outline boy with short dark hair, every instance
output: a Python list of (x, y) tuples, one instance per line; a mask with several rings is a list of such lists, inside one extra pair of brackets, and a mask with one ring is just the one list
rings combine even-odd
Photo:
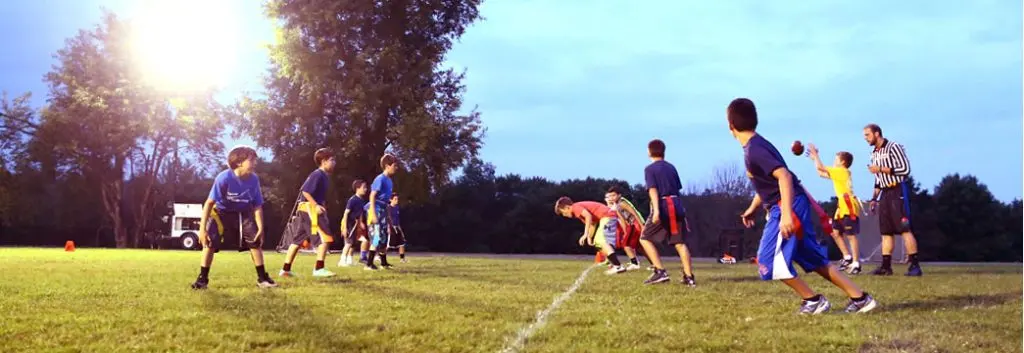
[[(859, 261), (860, 254), (857, 236), (859, 232), (859, 216), (862, 211), (862, 204), (853, 191), (853, 187), (850, 169), (853, 159), (853, 155), (845, 151), (838, 152), (835, 157), (833, 166), (827, 167), (823, 164), (818, 154), (818, 150), (814, 144), (808, 144), (808, 152), (809, 156), (815, 164), (818, 173), (822, 178), (831, 179), (836, 193), (838, 202), (837, 209), (831, 220), (833, 227), (831, 235), (843, 256), (839, 266), (839, 271), (845, 271), (851, 274), (858, 274), (862, 271)], [(844, 236), (849, 242), (849, 251), (844, 240)]]
[(391, 197), (388, 209), (389, 225), (389, 233), (388, 248), (398, 247), (400, 262), (405, 263), (407, 262), (405, 253), (406, 239), (400, 223), (399, 197), (398, 193), (393, 193)]
[(757, 259), (762, 280), (780, 280), (795, 291), (802, 299), (799, 314), (819, 314), (829, 310), (832, 306), (825, 297), (814, 292), (802, 279), (798, 278), (792, 264), (795, 260), (806, 272), (815, 272), (845, 292), (851, 299), (846, 312), (869, 312), (878, 305), (870, 294), (862, 291), (848, 278), (829, 263), (824, 248), (817, 243), (814, 232), (812, 202), (796, 176), (790, 173), (782, 156), (772, 144), (756, 132), (758, 122), (756, 109), (752, 101), (744, 98), (732, 100), (727, 109), (727, 118), (731, 135), (744, 147), (746, 172), (757, 192), (749, 207), (741, 216), (742, 223), (748, 228), (754, 225), (753, 215), (759, 206), (768, 209), (767, 221), (760, 242)]
[(200, 224), (199, 240), (203, 246), (200, 274), (191, 287), (195, 289), (207, 289), (209, 282), (209, 273), (214, 254), (223, 248), (237, 247), (239, 251), (249, 251), (257, 272), (257, 287), (268, 288), (278, 286), (265, 271), (262, 249), (264, 231), (262, 206), (264, 202), (258, 176), (254, 173), (257, 163), (257, 153), (253, 148), (246, 146), (237, 146), (230, 151), (228, 157), (229, 169), (223, 171), (217, 175), (203, 209)]
[(590, 245), (596, 247), (606, 255), (611, 267), (604, 273), (611, 275), (626, 272), (626, 268), (618, 261), (615, 251), (617, 238), (618, 220), (615, 213), (607, 206), (597, 202), (589, 201), (573, 202), (568, 196), (563, 196), (555, 202), (555, 213), (566, 218), (576, 218), (585, 224), (584, 231), (578, 242), (580, 246)]
[(669, 277), (661, 262), (655, 242), (664, 243), (674, 246), (680, 257), (682, 265), (682, 275), (681, 283), (692, 287), (696, 286), (695, 277), (692, 271), (690, 254), (683, 238), (688, 229), (685, 216), (685, 210), (682, 205), (680, 191), (682, 187), (676, 168), (664, 159), (666, 147), (663, 141), (656, 139), (649, 142), (648, 147), (649, 156), (652, 162), (644, 170), (646, 186), (648, 190), (650, 199), (650, 215), (643, 229), (640, 241), (654, 267), (652, 275), (643, 283), (654, 284), (669, 281)]
[[(301, 187), (296, 213), (299, 224), (295, 227), (292, 242), (287, 251), (283, 266), (278, 277), (294, 277), (291, 266), (303, 242), (308, 241), (317, 246), (316, 251), (317, 259), (313, 273), (313, 277), (330, 277), (336, 274), (325, 268), (325, 260), (328, 249), (333, 240), (328, 227), (329, 222), (325, 208), (327, 192), (329, 185), (329, 174), (335, 166), (335, 159), (333, 153), (324, 147), (314, 152), (314, 160), (318, 168), (311, 172)], [(313, 235), (319, 235), (314, 239)]]
[[(367, 202), (365, 198), (367, 193), (368, 188), (365, 181), (356, 179), (352, 185), (354, 194), (348, 199), (342, 220), (341, 227), (344, 238), (345, 244), (342, 251), (342, 255), (338, 265), (340, 267), (347, 267), (355, 264), (353, 256), (353, 247), (358, 240), (362, 237), (361, 243), (365, 244), (366, 223), (363, 218), (365, 214), (364, 208)], [(365, 253), (361, 253), (361, 259), (365, 258)]]
[(627, 270), (635, 270), (640, 269), (637, 253), (646, 255), (639, 242), (645, 220), (632, 203), (627, 199), (622, 196), (622, 192), (617, 186), (611, 186), (606, 193), (606, 201), (611, 209), (616, 212), (621, 225), (618, 230), (618, 243), (630, 259), (630, 263), (626, 267)]
[(374, 264), (374, 257), (379, 254), (381, 262), (381, 267), (388, 268), (393, 267), (387, 262), (386, 255), (388, 220), (386, 212), (393, 189), (393, 182), (391, 178), (398, 170), (398, 161), (396, 157), (390, 154), (385, 154), (379, 161), (383, 172), (375, 178), (371, 186), (369, 200), (366, 206), (366, 215), (369, 232), (369, 247), (366, 265), (366, 270), (375, 270), (379, 269)]

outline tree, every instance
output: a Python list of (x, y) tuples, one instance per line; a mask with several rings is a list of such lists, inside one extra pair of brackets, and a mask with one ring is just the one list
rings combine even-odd
[[(1019, 257), (1020, 232), (1007, 237), (1004, 232), (1008, 229), (1003, 225), (1007, 220), (1004, 212), (1005, 206), (995, 198), (984, 184), (979, 182), (975, 176), (954, 174), (943, 178), (935, 189), (935, 209), (938, 216), (938, 225), (949, 238), (949, 242), (942, 253), (943, 259), (962, 261), (982, 261), (988, 259), (1005, 259)], [(1015, 243), (1018, 247), (1006, 252), (1006, 247)]]
[[(238, 116), (235, 120), (239, 132), (251, 135), (258, 144), (270, 149), (275, 159), (294, 166), (307, 165), (312, 169), (312, 152), (319, 147), (330, 147), (336, 152), (339, 163), (334, 176), (335, 185), (347, 185), (357, 178), (369, 179), (379, 173), (378, 159), (387, 151), (395, 153), (402, 161), (405, 170), (396, 180), (396, 189), (410, 198), (422, 200), (448, 182), (450, 173), (478, 151), (484, 131), (476, 111), (462, 111), (463, 73), (441, 67), (446, 53), (470, 24), (479, 18), (477, 8), (479, 1), (438, 0), (400, 0), (384, 2), (342, 2), (323, 0), (274, 0), (267, 3), (267, 13), (280, 24), (277, 43), (271, 46), (271, 67), (264, 81), (267, 97), (262, 99), (244, 98), (237, 106)], [(297, 188), (302, 175), (284, 182)]]

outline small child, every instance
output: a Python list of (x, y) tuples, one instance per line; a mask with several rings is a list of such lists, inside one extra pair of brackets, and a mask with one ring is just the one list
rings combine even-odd
[(369, 246), (366, 266), (366, 270), (378, 270), (373, 258), (379, 254), (381, 267), (388, 268), (393, 267), (387, 262), (386, 255), (388, 220), (386, 210), (393, 191), (393, 183), (391, 178), (398, 170), (398, 161), (396, 157), (390, 154), (385, 154), (379, 161), (383, 172), (375, 178), (371, 186), (369, 201), (365, 207), (367, 211), (366, 215), (369, 232)]
[(652, 162), (644, 170), (646, 186), (649, 192), (651, 213), (644, 227), (641, 237), (641, 243), (654, 268), (652, 275), (643, 283), (654, 284), (669, 281), (669, 277), (661, 262), (655, 242), (666, 243), (675, 247), (682, 264), (682, 276), (681, 283), (691, 287), (696, 287), (695, 277), (692, 271), (691, 258), (688, 248), (684, 241), (684, 236), (689, 230), (686, 223), (685, 210), (681, 203), (680, 192), (682, 188), (681, 182), (675, 167), (664, 159), (666, 147), (663, 141), (656, 139), (649, 142), (648, 147), (648, 155)]
[[(853, 155), (845, 151), (838, 152), (835, 157), (833, 166), (827, 167), (823, 164), (819, 156), (817, 148), (812, 144), (808, 144), (809, 157), (813, 160), (820, 177), (831, 179), (837, 196), (838, 206), (834, 216), (831, 220), (833, 224), (831, 236), (844, 257), (839, 266), (839, 271), (845, 271), (851, 274), (858, 274), (862, 271), (859, 261), (860, 254), (857, 236), (859, 232), (859, 216), (862, 211), (862, 204), (853, 191), (853, 185), (851, 179), (851, 173), (848, 168), (852, 165)], [(849, 251), (843, 237), (849, 242)]]
[[(283, 266), (278, 277), (294, 277), (295, 275), (291, 270), (292, 263), (297, 255), (301, 245), (305, 241), (311, 241), (317, 246), (316, 254), (317, 258), (314, 270), (312, 274), (315, 277), (330, 277), (336, 274), (325, 268), (326, 255), (333, 238), (327, 228), (329, 222), (326, 212), (325, 206), (329, 181), (329, 174), (335, 166), (335, 159), (333, 153), (323, 147), (314, 153), (314, 160), (319, 167), (310, 173), (300, 190), (299, 200), (304, 200), (297, 204), (297, 219), (299, 223), (294, 232), (291, 245), (289, 246)], [(311, 239), (314, 234), (319, 236), (315, 239)]]
[[(340, 267), (347, 267), (355, 264), (353, 256), (353, 247), (356, 243), (358, 239), (362, 238), (365, 245), (366, 224), (364, 218), (365, 212), (364, 208), (367, 202), (365, 199), (368, 189), (365, 181), (361, 180), (355, 180), (352, 185), (354, 193), (347, 201), (341, 224), (342, 233), (344, 237), (345, 244), (342, 251), (342, 255), (338, 265)], [(361, 254), (361, 260), (365, 260), (365, 250)]]
[(388, 245), (389, 248), (398, 248), (401, 263), (407, 263), (405, 250), (407, 242), (400, 222), (399, 197), (398, 193), (393, 193), (391, 197), (388, 209), (389, 236)]
[(848, 278), (829, 263), (824, 248), (816, 242), (813, 225), (814, 213), (811, 200), (797, 177), (790, 172), (781, 154), (770, 142), (756, 132), (758, 121), (756, 109), (753, 102), (744, 98), (732, 100), (727, 109), (727, 117), (730, 133), (743, 146), (747, 173), (755, 189), (756, 193), (748, 209), (742, 213), (741, 219), (746, 228), (754, 225), (753, 215), (760, 206), (768, 209), (768, 216), (758, 250), (758, 267), (762, 280), (780, 280), (792, 289), (803, 299), (799, 310), (800, 314), (818, 314), (828, 311), (832, 306), (824, 296), (813, 291), (802, 279), (798, 278), (791, 262), (796, 262), (807, 272), (815, 272), (845, 292), (851, 299), (845, 311), (864, 313), (872, 310), (878, 305), (870, 294), (863, 291)]
[(204, 205), (200, 223), (199, 239), (203, 247), (200, 274), (191, 287), (198, 290), (207, 289), (209, 282), (209, 273), (214, 255), (222, 248), (237, 247), (239, 251), (249, 251), (257, 272), (257, 286), (261, 288), (277, 287), (276, 283), (271, 279), (265, 270), (263, 254), (261, 249), (264, 238), (264, 230), (262, 206), (264, 202), (260, 187), (259, 177), (254, 173), (257, 162), (257, 154), (253, 148), (246, 146), (237, 146), (228, 153), (228, 168), (217, 175), (208, 197)]
[(615, 212), (603, 204), (591, 201), (583, 201), (574, 203), (569, 197), (563, 196), (555, 202), (555, 213), (567, 218), (576, 218), (585, 224), (584, 233), (578, 240), (580, 246), (588, 245), (593, 246), (603, 251), (612, 266), (605, 273), (611, 275), (626, 272), (626, 268), (620, 263), (615, 254), (618, 220)]
[(606, 201), (611, 209), (616, 212), (620, 223), (618, 234), (619, 238), (617, 243), (621, 246), (626, 254), (630, 259), (630, 264), (626, 266), (627, 270), (635, 270), (640, 269), (637, 253), (647, 256), (639, 242), (645, 220), (630, 201), (622, 196), (621, 190), (615, 186), (611, 186), (606, 193)]

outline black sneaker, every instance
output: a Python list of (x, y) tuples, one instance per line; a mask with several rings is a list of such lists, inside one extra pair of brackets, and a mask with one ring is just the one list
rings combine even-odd
[(865, 292), (863, 299), (859, 300), (860, 301), (851, 300), (849, 304), (844, 311), (846, 313), (866, 313), (876, 308), (878, 304), (871, 295)]
[(384, 263), (383, 265), (382, 263), (380, 267), (384, 269), (392, 269), (393, 267), (394, 266), (389, 263)]
[(666, 274), (668, 273), (663, 269), (655, 269), (651, 276), (642, 283), (647, 284), (655, 284), (670, 281), (670, 277)]
[(846, 271), (852, 263), (852, 259), (847, 259), (843, 258), (839, 263), (838, 268), (839, 271)]
[(202, 290), (207, 289), (209, 281), (208, 278), (197, 278), (197, 279), (191, 286), (192, 289), (197, 290)]
[(891, 268), (883, 267), (879, 267), (871, 273), (872, 275), (881, 276), (889, 276), (893, 275), (893, 272)]
[(265, 277), (260, 279), (258, 279), (257, 286), (261, 288), (273, 288), (279, 286), (268, 276)]
[(826, 312), (830, 310), (831, 306), (830, 302), (823, 296), (818, 295), (819, 299), (815, 301), (802, 300), (801, 306), (799, 310), (799, 314), (806, 314), (813, 315), (820, 314)]
[(911, 276), (918, 277), (923, 275), (923, 271), (921, 269), (919, 264), (912, 264), (908, 267), (908, 271), (905, 274), (905, 276)]
[(696, 287), (695, 276), (686, 276), (684, 273), (682, 280), (679, 282), (690, 287)]
[(368, 263), (364, 268), (366, 270), (372, 271), (376, 271), (380, 269), (376, 266), (376, 265), (371, 262), (372, 263)]

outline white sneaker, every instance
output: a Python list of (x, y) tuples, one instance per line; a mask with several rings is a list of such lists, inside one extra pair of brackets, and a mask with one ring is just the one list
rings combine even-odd
[(626, 268), (620, 265), (621, 266), (614, 266), (605, 271), (606, 276), (607, 275), (612, 275), (627, 272)]
[(349, 267), (350, 265), (350, 264), (347, 260), (347, 258), (343, 258), (339, 260), (338, 265), (340, 267)]
[(627, 271), (628, 271), (638, 270), (642, 268), (637, 264), (630, 263), (625, 267)]

